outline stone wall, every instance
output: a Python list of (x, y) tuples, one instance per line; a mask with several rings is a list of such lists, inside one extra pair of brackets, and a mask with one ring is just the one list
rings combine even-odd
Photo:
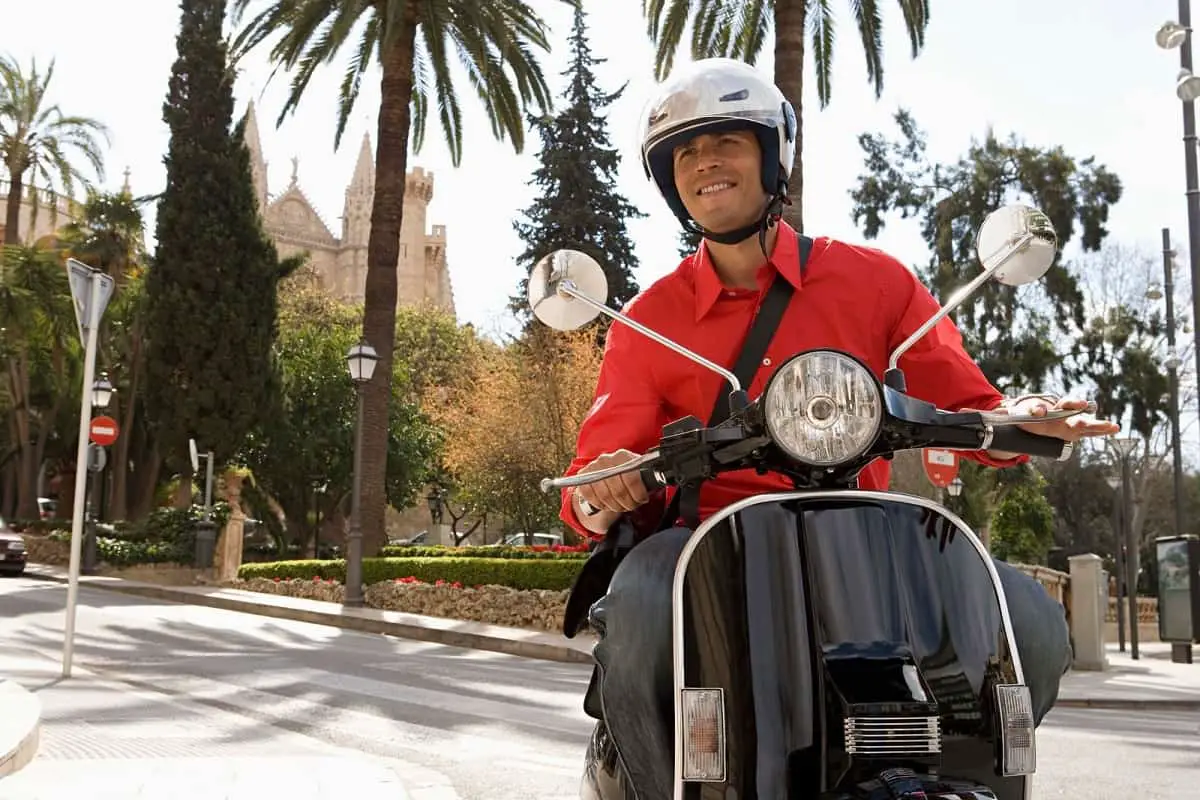
[[(366, 607), (543, 631), (560, 632), (568, 591), (518, 590), (501, 586), (461, 587), (455, 584), (426, 584), (399, 579), (368, 585), (363, 593)], [(231, 588), (337, 603), (342, 603), (344, 588), (340, 582), (328, 580), (282, 580), (255, 578), (250, 580), (235, 579), (221, 584)]]

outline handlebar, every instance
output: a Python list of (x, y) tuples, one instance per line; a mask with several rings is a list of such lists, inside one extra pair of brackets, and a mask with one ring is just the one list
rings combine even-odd
[(1062, 460), (1070, 456), (1074, 443), (1060, 439), (1035, 434), (1017, 427), (1005, 426), (995, 428), (990, 441), (982, 448)]

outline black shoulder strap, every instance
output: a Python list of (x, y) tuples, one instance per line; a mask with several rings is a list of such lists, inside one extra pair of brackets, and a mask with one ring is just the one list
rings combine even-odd
[[(782, 275), (777, 274), (757, 312), (732, 371), (744, 389), (748, 390), (792, 296), (793, 286)], [(694, 528), (698, 523), (699, 487), (679, 487), (660, 522), (660, 529), (673, 526), (680, 514), (688, 526)], [(719, 392), (708, 425), (713, 426), (727, 419), (730, 413), (729, 404), (730, 383), (725, 379)], [(801, 276), (805, 274), (814, 240), (806, 236), (798, 236), (798, 257)]]

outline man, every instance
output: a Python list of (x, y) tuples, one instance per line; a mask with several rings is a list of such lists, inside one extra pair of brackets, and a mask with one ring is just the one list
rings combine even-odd
[[(766, 290), (777, 276), (792, 284), (793, 294), (747, 394), (759, 397), (775, 366), (801, 350), (831, 346), (857, 355), (881, 376), (891, 351), (938, 310), (936, 301), (905, 265), (880, 251), (817, 237), (802, 267), (800, 237), (780, 219), (795, 151), (795, 114), (774, 84), (749, 65), (725, 58), (700, 61), (663, 86), (648, 111), (642, 143), (642, 164), (683, 226), (704, 236), (699, 250), (629, 303), (627, 315), (714, 362), (731, 367)], [(590, 616), (603, 635), (594, 653), (603, 679), (599, 689), (610, 729), (622, 746), (622, 756), (645, 797), (669, 796), (670, 726), (646, 723), (647, 709), (659, 708), (670, 695), (670, 576), (690, 529), (678, 527), (649, 536), (615, 570), (607, 595), (594, 605)], [(567, 474), (614, 467), (657, 445), (663, 424), (690, 414), (707, 421), (723, 378), (651, 342), (621, 324), (610, 327), (593, 408), (580, 429), (577, 454)], [(1084, 402), (1030, 397), (1005, 401), (962, 348), (961, 335), (947, 317), (901, 359), (910, 393), (948, 410), (1009, 408), (1013, 413), (1044, 415), (1047, 409), (1084, 409)], [(1039, 723), (1056, 698), (1059, 679), (1069, 664), (1069, 637), (1061, 607), (1033, 580), (998, 561)], [(562, 519), (583, 535), (601, 539), (622, 515), (655, 510), (637, 472), (563, 491)], [(792, 488), (784, 477), (745, 470), (721, 475), (701, 487), (699, 519), (747, 495)], [(1118, 426), (1082, 416), (1023, 425), (1029, 431), (1066, 440), (1116, 433)], [(878, 460), (860, 473), (860, 488), (884, 490), (889, 484), (890, 464)], [(996, 468), (1022, 463), (1026, 457), (987, 450), (965, 455)]]

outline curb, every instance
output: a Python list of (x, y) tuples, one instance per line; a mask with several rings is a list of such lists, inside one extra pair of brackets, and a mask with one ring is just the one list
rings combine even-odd
[(37, 697), (13, 681), (0, 677), (0, 708), (4, 709), (4, 726), (0, 728), (0, 777), (8, 776), (20, 770), (33, 760), (39, 749), (40, 738), (41, 704)]
[(1200, 711), (1200, 699), (1147, 699), (1143, 700), (1128, 698), (1066, 698), (1058, 700), (1052, 708), (1098, 709), (1151, 711)]
[[(474, 632), (425, 627), (417, 624), (379, 620), (340, 613), (341, 606), (331, 604), (336, 610), (318, 612), (259, 603), (227, 597), (179, 591), (171, 587), (119, 582), (96, 582), (80, 580), (80, 586), (190, 605), (199, 605), (275, 618), (295, 620), (361, 632), (379, 634), (449, 646), (494, 652), (526, 658), (564, 663), (594, 664), (591, 653), (569, 646), (511, 639)], [(67, 578), (35, 570), (26, 570), (26, 577), (66, 584)]]

